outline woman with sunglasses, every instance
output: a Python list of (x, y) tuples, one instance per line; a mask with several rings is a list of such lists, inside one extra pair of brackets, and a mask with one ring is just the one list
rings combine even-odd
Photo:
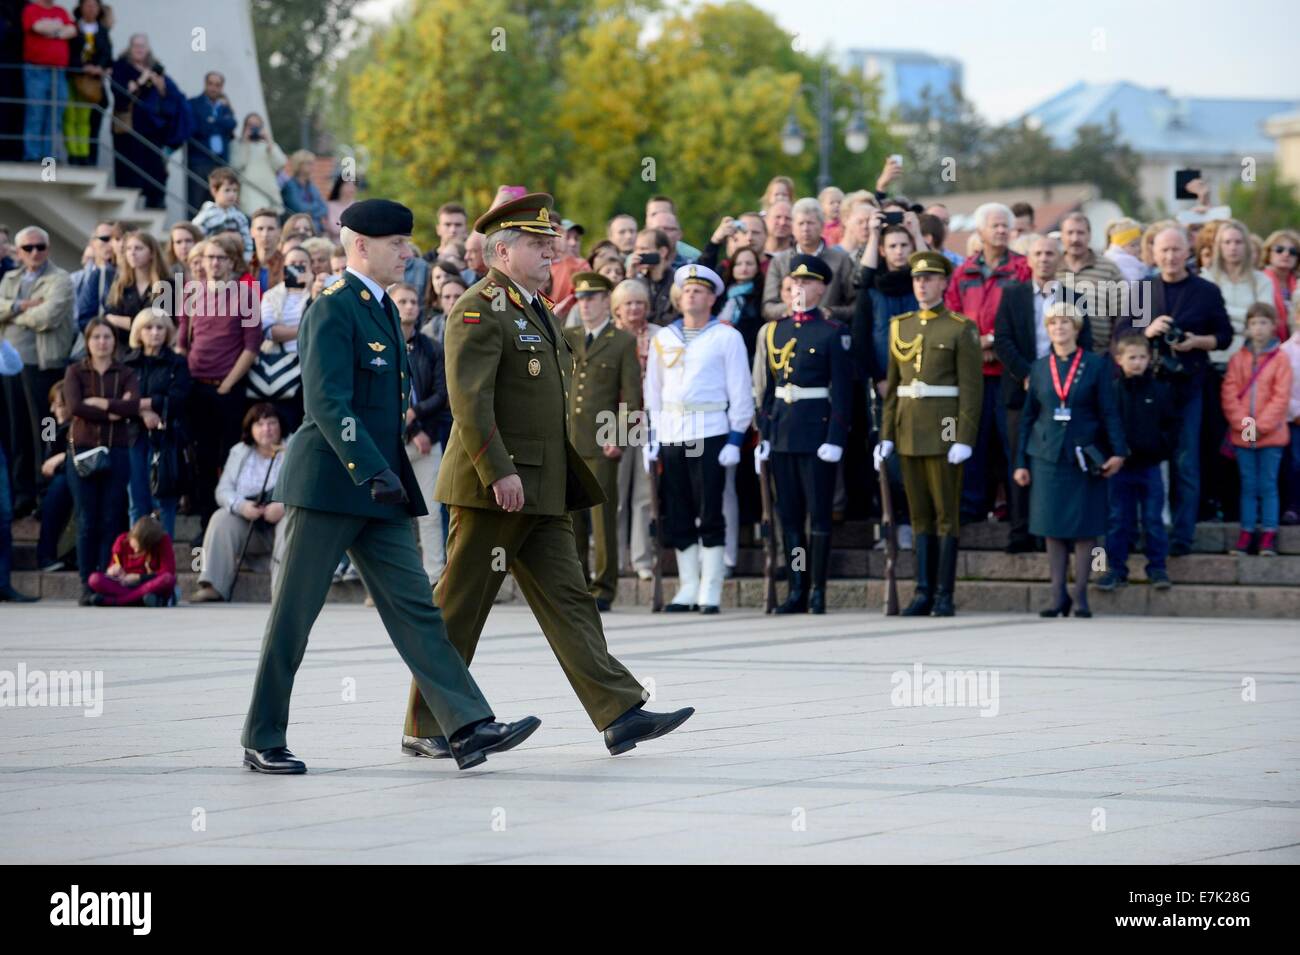
[(1284, 342), (1291, 336), (1285, 318), (1291, 314), (1298, 271), (1300, 271), (1300, 233), (1289, 229), (1281, 229), (1270, 234), (1262, 249), (1259, 264), (1262, 270), (1272, 283), (1273, 293), (1272, 301), (1279, 317), (1278, 338)]

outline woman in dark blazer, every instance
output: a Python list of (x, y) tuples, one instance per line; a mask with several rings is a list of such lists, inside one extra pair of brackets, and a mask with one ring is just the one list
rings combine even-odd
[[(1044, 319), (1053, 350), (1032, 365), (1020, 429), (1014, 479), (1021, 487), (1030, 486), (1030, 534), (1046, 537), (1054, 603), (1039, 614), (1045, 617), (1068, 616), (1073, 604), (1076, 616), (1091, 617), (1087, 602), (1087, 583), (1095, 540), (1106, 533), (1108, 506), (1105, 480), (1120, 470), (1128, 453), (1113, 383), (1110, 357), (1080, 348), (1078, 338), (1083, 319), (1073, 305), (1060, 303), (1048, 307)], [(1074, 549), (1076, 583), (1073, 602), (1065, 590), (1071, 541)], [(1099, 466), (1102, 473), (1093, 476), (1087, 468)]]

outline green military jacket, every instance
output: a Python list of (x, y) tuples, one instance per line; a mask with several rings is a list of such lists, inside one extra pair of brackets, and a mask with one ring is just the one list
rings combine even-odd
[[(934, 309), (897, 314), (891, 321), (887, 395), (884, 400), (881, 439), (893, 441), (901, 454), (911, 456), (945, 455), (954, 442), (974, 447), (977, 438), (983, 394), (982, 351), (975, 323), (940, 304)], [(917, 387), (918, 382), (933, 386), (957, 386), (957, 396), (906, 397), (899, 394), (899, 386)]]
[(636, 351), (636, 339), (626, 332), (615, 328), (611, 320), (587, 348), (586, 329), (582, 326), (565, 329), (564, 334), (576, 358), (575, 368), (576, 380), (570, 392), (569, 438), (579, 454), (586, 458), (601, 457), (603, 443), (627, 446), (627, 418), (630, 413), (640, 411), (642, 406), (641, 370)]
[[(345, 271), (343, 278), (324, 289), (303, 315), (297, 340), (305, 416), (289, 447), (272, 498), (290, 505), (375, 518), (397, 518), (427, 514), (423, 497), (406, 454), (402, 438), (410, 389), (410, 374), (406, 350), (395, 311), (389, 313), (356, 275)], [(388, 468), (401, 478), (409, 500), (407, 505), (384, 505), (372, 500), (368, 481)]]
[(568, 439), (568, 405), (575, 358), (545, 300), (538, 297), (546, 316), (546, 325), (505, 274), (493, 269), (460, 298), (447, 317), (444, 339), (447, 390), (454, 422), (435, 486), (435, 499), (449, 505), (498, 510), (491, 484), (502, 477), (518, 473), (524, 490), (524, 514), (557, 515), (603, 503), (605, 494)]

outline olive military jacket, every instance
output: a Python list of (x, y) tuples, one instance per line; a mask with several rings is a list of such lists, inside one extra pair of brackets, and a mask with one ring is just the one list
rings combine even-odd
[(626, 445), (627, 419), (631, 413), (640, 411), (642, 406), (642, 384), (635, 337), (614, 327), (611, 319), (588, 348), (586, 344), (586, 328), (581, 326), (565, 329), (564, 334), (575, 356), (576, 382), (570, 394), (569, 438), (578, 453), (585, 458), (602, 457), (602, 444)]
[[(354, 273), (346, 272), (340, 280), (327, 287), (307, 309), (299, 326), (298, 349), (305, 416), (290, 445), (272, 498), (289, 505), (367, 517), (390, 519), (426, 515), (424, 498), (407, 457), (402, 439), (410, 390), (410, 374), (406, 351), (395, 309), (389, 312)], [(373, 502), (368, 482), (387, 468), (399, 476), (409, 501), (404, 506)]]
[(539, 294), (531, 307), (511, 280), (494, 268), (459, 299), (447, 317), (444, 339), (448, 395), (454, 422), (435, 487), (435, 499), (447, 505), (499, 510), (491, 485), (502, 477), (518, 473), (524, 490), (524, 514), (555, 515), (604, 503), (604, 493), (568, 438), (568, 405), (575, 358), (545, 300)]
[[(945, 455), (954, 442), (973, 447), (977, 439), (983, 396), (982, 352), (976, 324), (940, 304), (931, 310), (922, 309), (893, 316), (890, 331), (890, 356), (887, 375), (888, 389), (884, 402), (881, 439), (893, 441), (899, 453), (909, 456)], [(948, 397), (906, 397), (899, 394), (899, 386), (917, 387), (918, 382), (933, 386), (956, 386), (959, 394)]]

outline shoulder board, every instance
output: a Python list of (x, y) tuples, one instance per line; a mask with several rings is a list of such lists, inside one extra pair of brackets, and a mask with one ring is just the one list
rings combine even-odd
[(827, 315), (822, 315), (823, 321), (833, 329), (840, 329), (845, 327), (844, 323)]
[(324, 295), (330, 295), (335, 293), (346, 286), (346, 282), (344, 279), (340, 279), (324, 289), (321, 294)]
[(479, 291), (479, 295), (486, 300), (492, 300), (496, 294), (497, 288), (496, 284), (493, 282), (487, 282)]
[(890, 318), (891, 322), (896, 322), (904, 320), (913, 316), (916, 312), (907, 312), (903, 313), (897, 313)]
[(945, 310), (945, 314), (949, 317), (959, 322), (970, 322), (969, 318), (959, 313), (949, 310)]

